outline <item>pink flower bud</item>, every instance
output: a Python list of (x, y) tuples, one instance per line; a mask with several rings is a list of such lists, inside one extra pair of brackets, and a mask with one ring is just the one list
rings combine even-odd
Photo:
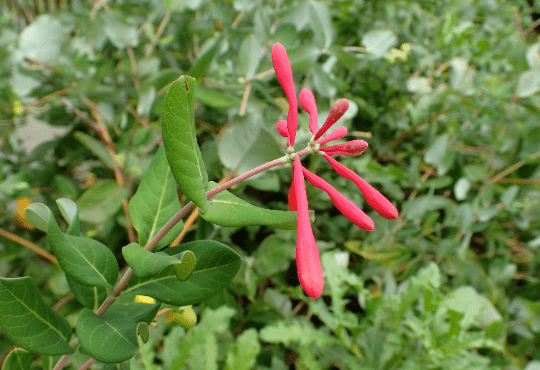
[(343, 177), (353, 181), (362, 193), (372, 208), (382, 216), (390, 220), (395, 220), (398, 216), (398, 212), (394, 205), (379, 192), (354, 172), (338, 162), (327, 154), (323, 153), (325, 158), (336, 172)]
[(346, 135), (348, 131), (346, 127), (342, 126), (340, 126), (323, 138), (317, 140), (317, 143), (321, 145), (325, 144), (331, 141), (337, 140), (342, 138)]
[(287, 121), (285, 120), (279, 120), (276, 126), (276, 129), (280, 135), (286, 138), (287, 138), (287, 146), (289, 146), (290, 142), (288, 134)]
[(321, 178), (304, 168), (303, 167), (303, 172), (308, 181), (318, 188), (327, 192), (335, 206), (340, 210), (340, 212), (360, 228), (367, 231), (372, 231), (374, 228), (374, 224), (371, 218), (368, 216), (352, 202), (334, 188), (327, 182)]
[(305, 88), (300, 91), (299, 97), (300, 103), (303, 109), (310, 114), (309, 127), (310, 131), (315, 134), (318, 128), (318, 113), (315, 99), (311, 90)]
[(340, 119), (347, 110), (349, 106), (349, 103), (347, 99), (340, 99), (334, 106), (330, 111), (328, 116), (322, 127), (318, 130), (316, 134), (314, 139), (317, 140), (336, 122)]
[(302, 166), (299, 157), (295, 155), (295, 160), (293, 170), (293, 178), (298, 211), (297, 220), (297, 236), (296, 259), (299, 280), (304, 291), (312, 298), (318, 298), (322, 293), (324, 286), (324, 280), (321, 266), (319, 252), (313, 234), (309, 217), (308, 205), (304, 177), (302, 171)]
[(363, 153), (366, 148), (368, 147), (368, 143), (362, 140), (353, 140), (347, 142), (326, 147), (321, 147), (318, 149), (330, 155), (336, 155), (336, 154), (348, 156), (355, 156)]
[(279, 43), (275, 43), (272, 48), (272, 61), (276, 75), (284, 91), (289, 103), (289, 107), (287, 120), (289, 143), (290, 147), (294, 145), (297, 128), (297, 124), (298, 108), (296, 95), (291, 66), (285, 49), (283, 45)]

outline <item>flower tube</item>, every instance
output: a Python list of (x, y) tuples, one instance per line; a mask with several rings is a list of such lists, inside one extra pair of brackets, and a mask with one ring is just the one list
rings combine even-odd
[(296, 258), (297, 268), (300, 282), (303, 289), (310, 297), (317, 298), (321, 295), (324, 287), (324, 281), (319, 253), (312, 231), (309, 215), (308, 204), (302, 165), (298, 156), (295, 156), (293, 170), (293, 181), (297, 206), (297, 235)]

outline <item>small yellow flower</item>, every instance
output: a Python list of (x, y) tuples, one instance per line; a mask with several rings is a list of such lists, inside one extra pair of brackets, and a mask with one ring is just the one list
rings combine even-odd
[(16, 100), (13, 104), (12, 110), (14, 115), (17, 116), (17, 115), (21, 115), (24, 111), (23, 107), (20, 101)]
[(137, 303), (154, 304), (156, 303), (155, 299), (154, 299), (150, 297), (141, 295), (137, 295), (135, 298), (135, 302)]

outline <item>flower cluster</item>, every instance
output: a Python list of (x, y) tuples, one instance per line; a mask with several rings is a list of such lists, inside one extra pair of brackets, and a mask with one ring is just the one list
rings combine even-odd
[[(327, 192), (333, 203), (341, 212), (357, 226), (364, 230), (371, 231), (375, 228), (372, 219), (357, 206), (324, 180), (302, 166), (299, 156), (293, 154), (297, 128), (298, 109), (296, 93), (290, 64), (284, 46), (277, 42), (272, 49), (272, 60), (276, 75), (284, 91), (289, 104), (287, 120), (280, 120), (277, 125), (277, 131), (283, 136), (287, 138), (288, 152), (293, 158), (293, 178), (288, 197), (289, 207), (291, 211), (297, 211), (297, 234), (296, 261), (300, 283), (304, 290), (310, 297), (317, 298), (322, 294), (324, 282), (318, 249), (312, 231), (309, 215), (305, 183), (305, 178), (316, 187)], [(329, 130), (333, 124), (341, 118), (348, 108), (349, 104), (346, 99), (342, 99), (335, 104), (321, 128), (318, 128), (318, 114), (315, 99), (312, 92), (308, 89), (302, 89), (299, 95), (299, 100), (302, 107), (310, 115), (309, 128), (313, 135), (308, 145), (309, 151), (315, 154), (322, 155), (339, 175), (352, 181), (359, 189), (373, 209), (382, 216), (390, 220), (395, 220), (399, 216), (396, 208), (378, 191), (370, 185), (357, 174), (335, 160), (332, 156), (337, 155), (355, 156), (361, 154), (369, 145), (363, 140), (354, 140), (339, 144), (328, 146), (321, 145), (343, 138), (347, 133), (347, 128), (339, 127), (322, 137)]]

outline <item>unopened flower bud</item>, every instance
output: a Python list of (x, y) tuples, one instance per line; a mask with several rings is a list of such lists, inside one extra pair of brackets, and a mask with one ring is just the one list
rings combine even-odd
[(336, 154), (348, 156), (355, 156), (363, 153), (366, 148), (368, 147), (368, 143), (362, 140), (353, 140), (347, 142), (326, 147), (320, 147), (319, 150), (324, 152), (330, 155), (336, 155)]

